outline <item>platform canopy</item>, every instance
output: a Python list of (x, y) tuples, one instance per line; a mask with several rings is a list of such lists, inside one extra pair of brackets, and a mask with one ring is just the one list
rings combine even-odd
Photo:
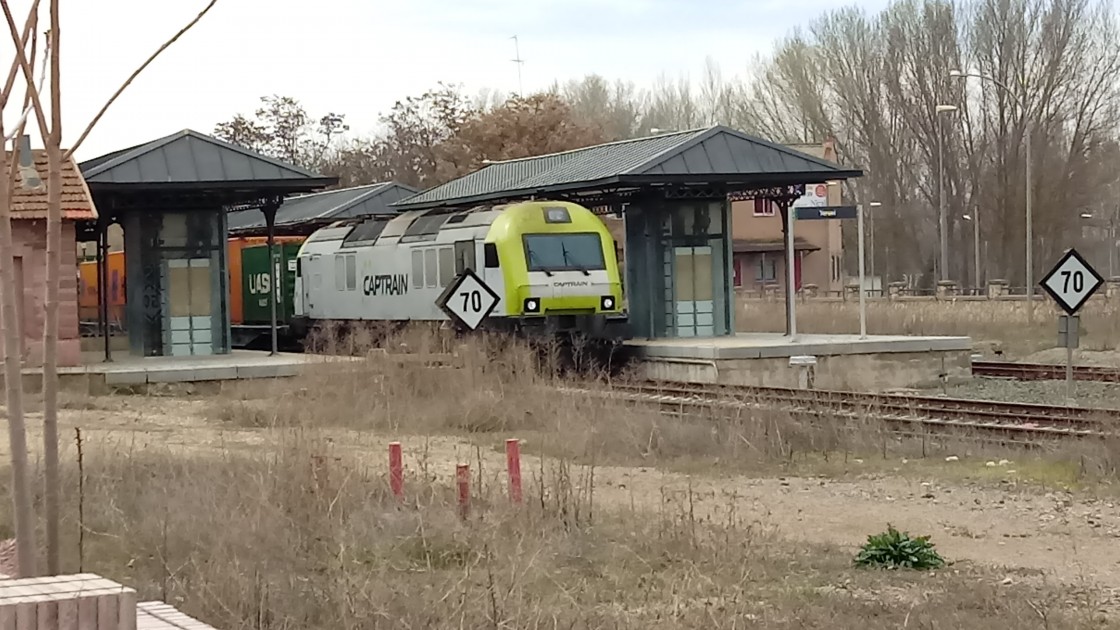
[(643, 190), (665, 188), (667, 192), (684, 188), (701, 188), (722, 193), (816, 183), (860, 177), (863, 171), (843, 168), (832, 162), (716, 124), (711, 127), (670, 133), (610, 143), (564, 152), (492, 163), (479, 170), (403, 200), (394, 206), (402, 210), (438, 208), (545, 196), (592, 204), (620, 201)]
[(337, 183), (337, 178), (326, 177), (189, 129), (81, 163), (80, 168), (100, 214), (96, 221), (88, 221), (80, 233), (81, 239), (98, 240), (99, 318), (105, 339), (106, 360), (110, 359), (105, 291), (109, 281), (104, 261), (108, 253), (107, 226), (115, 222), (123, 227), (125, 250), (126, 317), (131, 355), (147, 356), (228, 354), (231, 350), (227, 248), (227, 212), (234, 208), (256, 208), (257, 215), (272, 217), (286, 196), (312, 192)]
[[(396, 182), (383, 182), (372, 184), (319, 192), (287, 198), (277, 210), (275, 221), (276, 234), (306, 236), (319, 227), (338, 220), (355, 217), (399, 212), (390, 205), (419, 191), (415, 188)], [(266, 218), (254, 208), (229, 213), (228, 220), (230, 234), (236, 236), (260, 236), (266, 233)]]
[(337, 178), (322, 176), (190, 129), (186, 129), (161, 138), (80, 163), (82, 174), (99, 207), (104, 209), (130, 207), (140, 204), (154, 210), (161, 207), (193, 205), (206, 207), (240, 205), (254, 202), (262, 198), (312, 192), (337, 183)]

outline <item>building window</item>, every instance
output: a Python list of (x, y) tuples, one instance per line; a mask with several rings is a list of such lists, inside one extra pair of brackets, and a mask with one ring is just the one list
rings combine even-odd
[(830, 256), (831, 270), (831, 281), (838, 282), (842, 280), (842, 263), (839, 255), (835, 255)]
[(773, 282), (777, 280), (776, 263), (776, 258), (768, 257), (764, 254), (757, 259), (756, 274), (756, 280), (759, 282)]
[(775, 205), (773, 201), (769, 199), (759, 198), (753, 199), (754, 207), (754, 216), (775, 216)]

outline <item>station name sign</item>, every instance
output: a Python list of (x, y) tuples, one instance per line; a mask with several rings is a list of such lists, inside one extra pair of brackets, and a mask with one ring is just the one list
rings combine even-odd
[(851, 205), (845, 206), (804, 206), (795, 208), (795, 214), (796, 220), (816, 220), (839, 219), (856, 219), (858, 213), (857, 206)]

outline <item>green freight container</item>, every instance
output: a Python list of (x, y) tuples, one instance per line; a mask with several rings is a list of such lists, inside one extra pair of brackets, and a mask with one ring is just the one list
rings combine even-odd
[[(242, 276), (243, 320), (244, 324), (267, 325), (271, 322), (271, 307), (270, 300), (272, 295), (268, 264), (268, 245), (245, 247), (242, 251)], [(292, 315), (298, 252), (300, 248), (300, 243), (275, 243), (274, 248), (277, 261), (276, 270), (281, 297), (277, 307), (277, 325), (286, 325)]]

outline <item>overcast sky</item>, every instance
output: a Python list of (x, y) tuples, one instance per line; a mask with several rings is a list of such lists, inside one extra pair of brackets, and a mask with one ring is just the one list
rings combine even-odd
[[(870, 12), (882, 8), (888, 0), (399, 0), (221, 0), (198, 25), (158, 58), (113, 106), (76, 155), (80, 161), (188, 128), (209, 134), (215, 124), (239, 112), (251, 114), (262, 95), (277, 93), (298, 98), (314, 116), (331, 111), (345, 114), (354, 132), (374, 130), (379, 115), (405, 96), (419, 94), (439, 81), (461, 84), (470, 94), (487, 87), (507, 91), (519, 89), (512, 36), (519, 38), (525, 92), (591, 73), (648, 85), (662, 73), (700, 77), (706, 57), (712, 56), (726, 76), (743, 73), (755, 53), (769, 50), (779, 37), (827, 10), (858, 3)], [(134, 68), (205, 5), (205, 0), (62, 0), (64, 143), (72, 143), (90, 118)], [(31, 0), (10, 2), (21, 27)], [(7, 60), (12, 56), (10, 37), (4, 36)], [(4, 114), (9, 125), (16, 116), (14, 106)]]

